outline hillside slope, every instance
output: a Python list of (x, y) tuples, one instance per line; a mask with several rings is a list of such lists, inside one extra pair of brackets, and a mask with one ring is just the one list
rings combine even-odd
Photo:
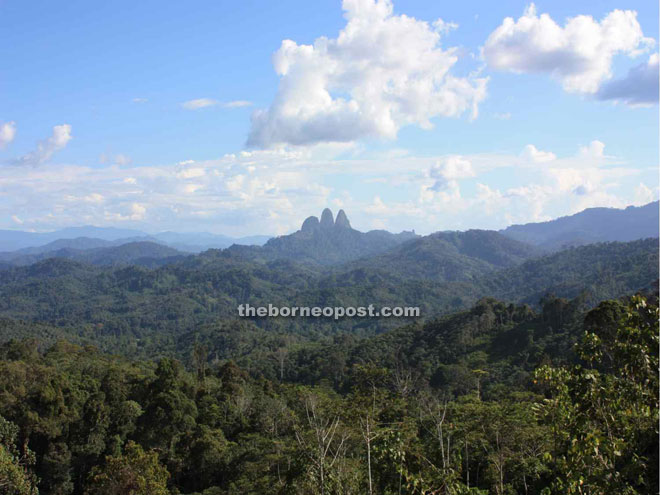
[(563, 217), (547, 222), (511, 226), (499, 232), (513, 239), (555, 250), (570, 246), (583, 245), (588, 243), (618, 241), (624, 242), (659, 236), (660, 217), (659, 212), (659, 203), (656, 201), (640, 207), (630, 206), (624, 209), (606, 208), (590, 208), (571, 216)]

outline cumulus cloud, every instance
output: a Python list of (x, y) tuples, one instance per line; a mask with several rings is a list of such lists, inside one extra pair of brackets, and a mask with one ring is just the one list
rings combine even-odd
[(521, 73), (547, 73), (559, 80), (566, 91), (576, 93), (595, 94), (603, 82), (611, 78), (612, 59), (617, 54), (624, 54), (633, 57), (655, 44), (653, 39), (645, 37), (637, 19), (637, 13), (629, 10), (613, 10), (599, 22), (586, 14), (567, 19), (563, 27), (558, 24), (547, 14), (537, 15), (536, 7), (532, 3), (518, 20), (508, 17), (490, 34), (483, 47), (482, 55), (490, 68)]
[(647, 62), (634, 67), (630, 69), (626, 77), (605, 83), (600, 89), (597, 94), (597, 98), (604, 100), (613, 100), (622, 102), (632, 106), (646, 106), (658, 103), (660, 83), (660, 75), (659, 58), (658, 53), (653, 53)]
[(457, 190), (457, 185), (456, 180), (475, 176), (472, 166), (470, 161), (460, 156), (452, 156), (440, 161), (429, 169), (428, 175), (434, 182), (429, 188), (434, 191), (442, 191), (450, 189)]
[(639, 205), (643, 205), (658, 200), (660, 194), (660, 190), (657, 186), (653, 189), (649, 188), (644, 183), (640, 183), (635, 189), (635, 200), (634, 204)]
[(39, 165), (49, 160), (54, 153), (64, 148), (72, 138), (71, 132), (72, 128), (67, 124), (53, 126), (53, 133), (51, 137), (38, 143), (36, 150), (14, 160), (14, 164), (21, 165), (29, 165), (34, 166)]
[(388, 208), (379, 196), (374, 196), (372, 203), (365, 208), (366, 211), (373, 214), (381, 214), (387, 212)]
[(593, 140), (586, 146), (581, 147), (579, 151), (579, 156), (585, 158), (596, 159), (600, 159), (604, 157), (605, 144), (598, 140)]
[(16, 127), (15, 122), (11, 121), (12, 122), (8, 122), (0, 124), (0, 149), (3, 149), (14, 140), (16, 133)]
[(536, 163), (540, 163), (552, 161), (556, 159), (556, 155), (554, 153), (545, 151), (538, 150), (533, 144), (527, 144), (520, 155), (525, 159)]
[(52, 230), (59, 227), (84, 224), (111, 225), (119, 222), (149, 230), (190, 230), (191, 225), (203, 230), (220, 231), (228, 235), (245, 235), (258, 232), (266, 234), (285, 233), (297, 229), (302, 221), (299, 217), (308, 211), (319, 211), (330, 203), (330, 188), (322, 183), (320, 169), (306, 166), (309, 154), (278, 150), (245, 152), (229, 154), (212, 161), (187, 161), (165, 165), (150, 166), (129, 164), (121, 167), (111, 161), (102, 166), (80, 166), (63, 164), (57, 167), (21, 167), (16, 164), (0, 167), (0, 220), (4, 219), (6, 228), (11, 215), (19, 212), (27, 228)]
[(454, 76), (450, 71), (459, 58), (457, 48), (441, 48), (441, 35), (455, 26), (438, 20), (433, 25), (404, 15), (394, 15), (391, 0), (343, 0), (346, 24), (335, 39), (317, 38), (313, 45), (300, 45), (291, 40), (284, 40), (273, 58), (274, 67), (281, 80), (274, 100), (268, 109), (254, 112), (247, 146), (266, 148), (281, 144), (306, 145), (323, 142), (350, 142), (366, 137), (394, 138), (402, 126), (414, 124), (426, 129), (432, 127), (431, 119), (438, 116), (456, 117), (469, 113), (476, 118), (479, 104), (486, 96), (487, 78)]
[(620, 186), (620, 182), (640, 174), (640, 170), (630, 167), (617, 166), (617, 158), (605, 155), (605, 144), (598, 140), (594, 140), (586, 146), (582, 146), (574, 157), (557, 160), (551, 167), (545, 170), (545, 178), (542, 183), (549, 187), (548, 197), (551, 198), (559, 196), (568, 198), (573, 197), (578, 199), (579, 207), (585, 207), (598, 205), (600, 200), (602, 206), (625, 206), (624, 202), (608, 191)]
[(188, 167), (184, 168), (176, 174), (178, 178), (185, 179), (197, 178), (204, 176), (206, 172), (204, 168), (200, 167)]
[[(57, 167), (25, 167), (8, 165), (0, 168), (0, 228), (16, 227), (10, 216), (18, 214), (26, 229), (49, 230), (65, 226), (87, 224), (111, 225), (121, 223), (148, 230), (210, 230), (228, 235), (279, 234), (296, 231), (306, 216), (316, 213), (329, 205), (339, 205), (347, 211), (354, 227), (363, 230), (377, 227), (395, 231), (414, 228), (422, 233), (446, 229), (501, 228), (510, 223), (536, 221), (573, 213), (585, 207), (597, 205), (623, 206), (657, 196), (657, 189), (647, 189), (658, 182), (654, 170), (633, 167), (607, 155), (601, 142), (594, 141), (569, 156), (561, 156), (543, 166), (524, 160), (519, 153), (482, 153), (471, 155), (421, 156), (397, 154), (384, 161), (380, 156), (361, 155), (334, 159), (316, 156), (312, 148), (245, 151), (208, 161), (185, 160), (166, 165), (117, 165), (109, 160), (105, 166), (79, 166), (63, 164)], [(375, 179), (377, 174), (378, 185), (355, 189), (353, 196), (347, 193), (350, 185)]]
[(591, 183), (587, 181), (587, 182), (578, 186), (573, 190), (574, 194), (581, 196), (583, 196), (587, 195), (591, 193), (595, 190), (595, 187)]
[(121, 208), (126, 211), (125, 213), (119, 212), (114, 212), (105, 211), (105, 219), (109, 221), (116, 222), (139, 221), (144, 220), (147, 213), (147, 208), (142, 204), (134, 202)]

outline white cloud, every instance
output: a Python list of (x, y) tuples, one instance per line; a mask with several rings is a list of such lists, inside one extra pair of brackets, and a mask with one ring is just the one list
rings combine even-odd
[(24, 222), (18, 216), (14, 215), (11, 216), (12, 221), (19, 225), (22, 225)]
[(252, 105), (252, 102), (245, 100), (234, 100), (236, 101), (231, 101), (224, 104), (223, 105), (224, 107), (229, 108), (236, 108), (247, 107)]
[(644, 205), (657, 200), (660, 195), (660, 189), (656, 186), (653, 190), (642, 183), (638, 183), (640, 184), (635, 188), (635, 205)]
[(224, 103), (214, 99), (208, 98), (198, 98), (200, 99), (195, 99), (184, 102), (180, 105), (184, 108), (190, 110), (196, 110), (208, 107), (217, 106), (221, 106), (225, 108), (238, 108), (251, 106), (252, 102), (245, 100), (239, 100), (231, 101)]
[(486, 97), (487, 78), (457, 77), (450, 72), (458, 59), (458, 51), (454, 47), (443, 50), (440, 44), (441, 36), (451, 25), (438, 20), (434, 25), (403, 15), (394, 15), (391, 0), (344, 0), (343, 7), (347, 23), (335, 39), (317, 38), (313, 45), (300, 45), (291, 40), (284, 40), (273, 58), (274, 67), (280, 78), (279, 89), (269, 109), (256, 111), (252, 117), (252, 127), (248, 139), (248, 146), (267, 148), (280, 144), (307, 145), (322, 142), (350, 142), (366, 137), (394, 138), (401, 127), (414, 124), (426, 129), (432, 128), (431, 119), (438, 116), (456, 117), (469, 113), (476, 118), (479, 103)]
[(14, 140), (16, 133), (16, 127), (15, 122), (11, 121), (0, 124), (0, 149), (3, 149)]
[(105, 219), (112, 222), (116, 222), (139, 221), (144, 220), (148, 209), (142, 204), (135, 202), (128, 205), (122, 205), (122, 210), (128, 210), (125, 214), (118, 212), (112, 212), (106, 211), (105, 215)]
[(556, 155), (554, 153), (545, 151), (538, 150), (533, 144), (529, 144), (525, 146), (521, 155), (524, 159), (529, 160), (536, 163), (540, 163), (552, 161), (556, 159)]
[(427, 175), (433, 180), (433, 184), (430, 186), (430, 190), (437, 191), (442, 191), (450, 189), (458, 190), (457, 180), (476, 176), (470, 161), (461, 156), (451, 156), (440, 161), (430, 168)]
[(137, 203), (133, 203), (131, 206), (131, 219), (134, 220), (139, 220), (143, 219), (145, 215), (147, 210), (145, 206), (141, 204)]
[(379, 196), (374, 196), (373, 200), (372, 204), (371, 204), (365, 208), (366, 211), (373, 214), (381, 214), (387, 212), (388, 208)]
[[(0, 168), (0, 218), (1, 228), (16, 227), (11, 215), (19, 215), (25, 229), (50, 230), (65, 226), (87, 224), (111, 225), (121, 223), (145, 230), (206, 230), (232, 235), (287, 233), (298, 229), (304, 219), (330, 205), (346, 209), (353, 226), (361, 230), (378, 227), (394, 231), (414, 228), (421, 233), (447, 229), (500, 228), (508, 224), (543, 220), (576, 212), (582, 207), (598, 205), (624, 206), (651, 197), (639, 184), (657, 184), (655, 170), (637, 169), (615, 157), (606, 156), (603, 143), (595, 141), (569, 156), (561, 156), (541, 167), (515, 153), (484, 153), (472, 155), (421, 156), (396, 154), (385, 160), (377, 153), (340, 158), (315, 155), (312, 148), (265, 150), (228, 154), (216, 160), (183, 162), (153, 166), (129, 164), (121, 167), (109, 161), (105, 166), (78, 166), (62, 164), (57, 167), (25, 167), (8, 165)], [(372, 181), (363, 188), (353, 186)]]
[(630, 167), (616, 167), (616, 158), (604, 154), (605, 144), (595, 139), (589, 145), (581, 147), (575, 157), (567, 159), (557, 160), (552, 167), (545, 170), (545, 177), (541, 183), (552, 189), (548, 193), (549, 198), (566, 194), (578, 198), (581, 205), (595, 206), (601, 199), (604, 206), (623, 206), (622, 202), (607, 191), (618, 186), (620, 181), (639, 174), (640, 170)]
[(598, 140), (592, 140), (588, 146), (581, 147), (578, 155), (585, 158), (598, 159), (605, 157), (604, 152), (605, 144)]
[(104, 196), (98, 193), (91, 193), (83, 198), (85, 201), (93, 203), (101, 203), (105, 200)]
[(458, 181), (450, 175), (445, 175), (437, 169), (431, 168), (428, 175), (433, 179), (432, 184), (424, 183), (420, 186), (419, 193), (419, 203), (425, 203), (445, 204), (452, 203), (458, 206), (462, 200), (460, 188)]
[(547, 14), (537, 15), (535, 5), (531, 4), (519, 19), (505, 18), (501, 25), (490, 34), (482, 50), (482, 55), (490, 68), (521, 73), (548, 73), (560, 81), (564, 89), (569, 92), (595, 94), (603, 82), (611, 78), (612, 57), (620, 53), (634, 57), (654, 44), (653, 40), (644, 36), (634, 11), (613, 10), (599, 22), (586, 14), (567, 19), (563, 28)]
[(180, 105), (184, 108), (190, 110), (195, 110), (213, 106), (220, 104), (220, 102), (214, 99), (208, 98), (198, 98), (200, 99), (195, 99), (184, 102)]
[(453, 22), (447, 22), (442, 19), (438, 19), (432, 23), (433, 27), (437, 32), (442, 34), (446, 34), (454, 30), (458, 29), (459, 25)]
[(67, 124), (53, 126), (53, 133), (51, 137), (45, 140), (41, 141), (37, 144), (37, 149), (15, 160), (14, 163), (18, 165), (29, 165), (34, 166), (39, 165), (49, 160), (54, 153), (64, 148), (72, 138), (71, 131), (71, 126)]
[(132, 101), (134, 103), (145, 103), (149, 100), (147, 98), (135, 97), (137, 98), (133, 98)]
[(185, 179), (196, 178), (204, 176), (206, 172), (204, 168), (200, 167), (189, 167), (191, 168), (186, 168), (177, 173), (177, 178)]
[(602, 100), (613, 100), (622, 102), (632, 106), (646, 106), (658, 103), (660, 83), (660, 75), (659, 58), (658, 53), (653, 53), (647, 62), (634, 67), (630, 69), (626, 77), (608, 82), (603, 85), (597, 93), (597, 97)]

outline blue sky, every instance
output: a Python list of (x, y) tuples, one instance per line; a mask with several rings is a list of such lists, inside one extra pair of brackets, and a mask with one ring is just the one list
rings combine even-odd
[(0, 228), (44, 231), (81, 224), (112, 225), (148, 230), (211, 231), (230, 235), (277, 234), (295, 230), (304, 218), (326, 207), (345, 209), (356, 228), (414, 229), (424, 233), (442, 229), (495, 228), (573, 213), (587, 207), (641, 204), (658, 198), (657, 3), (644, 1), (552, 2), (459, 2), (346, 0), (341, 1), (150, 2), (25, 2), (0, 0)]

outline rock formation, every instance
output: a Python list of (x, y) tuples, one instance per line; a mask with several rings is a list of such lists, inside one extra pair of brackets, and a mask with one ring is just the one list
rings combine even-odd
[(349, 228), (350, 230), (351, 226), (350, 223), (343, 209), (338, 212), (335, 222), (335, 227), (340, 228)]
[(313, 231), (319, 228), (319, 219), (315, 216), (309, 216), (303, 223), (300, 231), (307, 232)]
[(334, 225), (334, 221), (332, 212), (329, 208), (325, 208), (322, 213), (321, 217), (320, 224), (321, 229), (325, 230), (326, 229), (331, 229)]

